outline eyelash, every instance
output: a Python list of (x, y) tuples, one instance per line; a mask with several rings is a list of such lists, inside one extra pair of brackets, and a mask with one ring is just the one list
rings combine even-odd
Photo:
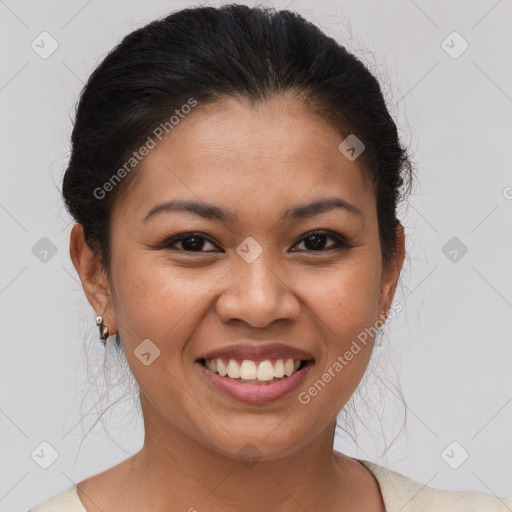
[[(334, 246), (325, 249), (313, 250), (307, 250), (304, 252), (315, 253), (323, 253), (338, 249), (349, 249), (356, 246), (347, 242), (340, 236), (332, 232), (325, 230), (315, 230), (305, 234), (295, 245), (302, 243), (305, 240), (316, 235), (325, 236), (334, 240), (335, 242)], [(201, 250), (197, 251), (188, 251), (174, 247), (172, 246), (191, 238), (197, 238), (205, 240), (215, 246), (214, 242), (210, 241), (203, 233), (189, 232), (169, 238), (156, 248), (170, 249), (193, 254), (207, 253), (212, 251), (205, 251)]]

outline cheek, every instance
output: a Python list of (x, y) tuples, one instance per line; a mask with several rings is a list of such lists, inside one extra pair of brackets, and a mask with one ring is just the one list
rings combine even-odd
[(378, 309), (380, 286), (377, 263), (360, 253), (358, 258), (353, 259), (335, 273), (326, 274), (324, 279), (318, 279), (315, 286), (310, 288), (308, 299), (313, 319), (324, 343), (324, 352), (318, 366), (318, 371), (322, 380), (332, 382), (326, 386), (328, 388), (325, 398), (330, 395), (333, 404), (341, 409), (354, 391), (365, 372), (370, 359), (373, 343), (373, 332), (371, 328), (377, 320), (376, 313)]
[(165, 261), (156, 261), (144, 255), (137, 257), (132, 250), (133, 257), (122, 259), (117, 263), (116, 298), (116, 317), (118, 321), (120, 332), (124, 333), (123, 342), (131, 353), (144, 339), (151, 339), (163, 354), (170, 357), (161, 358), (161, 365), (177, 367), (187, 341), (207, 311), (211, 298), (208, 293), (222, 277), (222, 269), (207, 272), (196, 268), (178, 268)]
[[(206, 289), (200, 279), (185, 279), (177, 277), (177, 272), (168, 265), (150, 263), (141, 258), (133, 258), (118, 266), (118, 279), (116, 289), (116, 314), (128, 364), (142, 392), (152, 400), (159, 401), (183, 402), (183, 384), (186, 380), (183, 364), (183, 353), (189, 338), (197, 326), (198, 316), (204, 314), (201, 300), (205, 295)], [(181, 407), (188, 407), (184, 402)]]
[(378, 264), (370, 258), (366, 258), (364, 253), (359, 253), (357, 257), (353, 258), (344, 265), (335, 270), (326, 271), (324, 275), (315, 279), (315, 283), (307, 285), (307, 299), (315, 315), (330, 328), (331, 337), (336, 334), (341, 334), (343, 339), (350, 334), (357, 334), (366, 327), (373, 325), (377, 319), (380, 294), (380, 288), (379, 273), (375, 270)]
[(141, 325), (148, 327), (152, 324), (159, 324), (161, 319), (166, 319), (167, 326), (172, 325), (172, 317), (178, 317), (188, 309), (193, 301), (197, 301), (199, 281), (191, 274), (186, 277), (182, 270), (175, 268), (171, 262), (167, 261), (161, 252), (144, 251), (127, 245), (123, 250), (118, 250), (114, 268), (116, 272), (114, 278), (116, 286), (116, 313), (121, 322), (128, 324), (135, 324), (142, 319)]

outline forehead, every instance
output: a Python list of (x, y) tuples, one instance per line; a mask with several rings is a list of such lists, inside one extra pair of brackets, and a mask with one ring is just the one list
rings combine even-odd
[(234, 98), (225, 98), (215, 103), (197, 107), (180, 121), (144, 158), (137, 167), (135, 180), (128, 193), (122, 196), (117, 207), (141, 218), (156, 203), (178, 197), (208, 201), (235, 210), (246, 210), (253, 214), (263, 209), (283, 210), (283, 201), (290, 203), (304, 202), (327, 195), (337, 195), (359, 207), (368, 216), (375, 207), (372, 188), (361, 161), (350, 161), (337, 149), (344, 137), (329, 124), (313, 113), (300, 101), (287, 96), (281, 96), (253, 105)]

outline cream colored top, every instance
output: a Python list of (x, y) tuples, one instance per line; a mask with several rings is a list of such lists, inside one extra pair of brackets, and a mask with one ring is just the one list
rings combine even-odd
[[(446, 491), (428, 487), (416, 482), (401, 474), (364, 460), (360, 460), (374, 475), (379, 485), (387, 512), (512, 512), (512, 500), (493, 496), (484, 493), (468, 491)], [(51, 497), (46, 501), (32, 508), (27, 512), (88, 512), (82, 504), (78, 496), (76, 483), (62, 492)]]

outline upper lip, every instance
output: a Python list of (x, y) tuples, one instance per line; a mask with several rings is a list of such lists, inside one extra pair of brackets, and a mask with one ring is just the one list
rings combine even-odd
[(286, 359), (290, 358), (296, 360), (306, 360), (313, 359), (312, 355), (304, 351), (291, 346), (279, 343), (275, 343), (266, 345), (253, 345), (246, 343), (238, 343), (209, 351), (202, 354), (198, 359), (230, 358), (243, 360), (244, 359), (258, 361), (269, 359)]

